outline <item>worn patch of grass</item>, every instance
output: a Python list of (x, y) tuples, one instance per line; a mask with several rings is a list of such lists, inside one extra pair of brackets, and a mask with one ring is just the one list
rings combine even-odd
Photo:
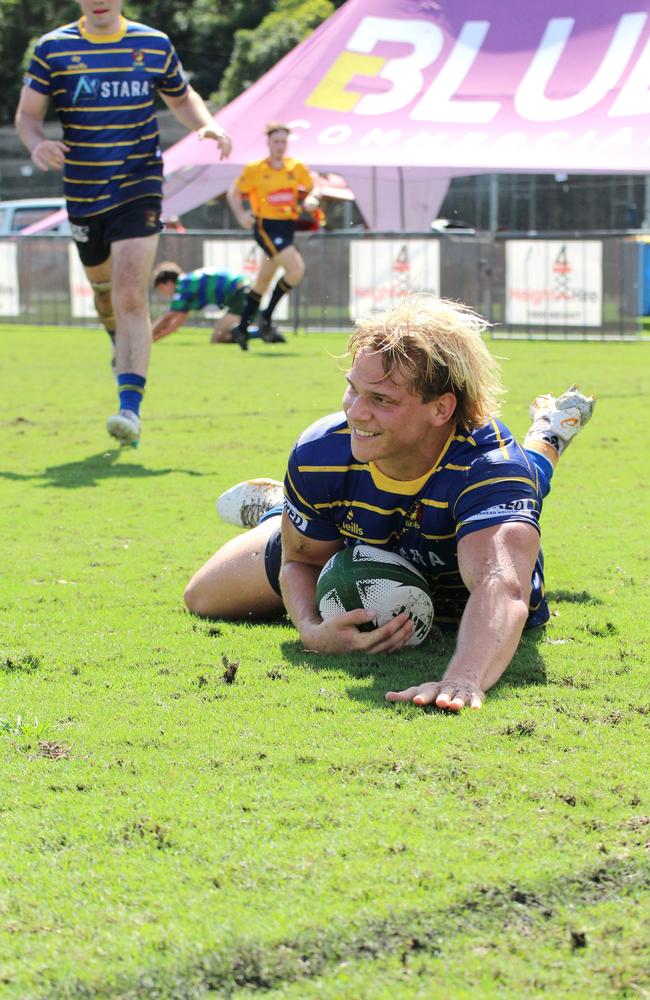
[(334, 359), (345, 339), (313, 335), (291, 338), (286, 346), (208, 347), (204, 332), (185, 331), (156, 346), (141, 448), (119, 454), (104, 435), (103, 420), (115, 408), (106, 345), (100, 332), (0, 327), (3, 392), (0, 531), (5, 569), (0, 586), (0, 856), (0, 996), (10, 998), (201, 998), (208, 995), (293, 997), (640, 996), (649, 987), (643, 948), (648, 912), (648, 641), (647, 462), (640, 439), (650, 390), (646, 344), (494, 344), (504, 360), (507, 422), (523, 434), (531, 396), (577, 381), (600, 396), (594, 420), (563, 459), (542, 519), (552, 618), (548, 629), (526, 636), (514, 663), (481, 712), (455, 717), (384, 703), (384, 691), (440, 674), (451, 649), (450, 637), (434, 636), (426, 647), (390, 658), (318, 658), (303, 650), (287, 621), (265, 626), (200, 621), (184, 613), (179, 595), (192, 571), (235, 530), (219, 522), (212, 504), (232, 482), (254, 475), (282, 475), (287, 450), (302, 427), (338, 405), (342, 380)]

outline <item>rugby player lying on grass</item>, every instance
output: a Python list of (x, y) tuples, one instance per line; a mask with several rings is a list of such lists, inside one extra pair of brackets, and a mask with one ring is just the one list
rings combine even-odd
[(370, 633), (356, 628), (374, 617), (373, 610), (354, 610), (323, 622), (316, 604), (316, 582), (323, 564), (341, 547), (362, 542), (399, 552), (425, 574), (434, 596), (435, 620), (443, 626), (459, 626), (456, 647), (442, 679), (387, 693), (387, 699), (454, 710), (481, 707), (485, 691), (495, 684), (510, 663), (524, 629), (544, 624), (550, 617), (544, 591), (539, 516), (559, 456), (592, 415), (594, 401), (572, 387), (560, 397), (538, 396), (531, 406), (532, 424), (522, 448), (496, 416), (501, 389), (498, 367), (481, 338), (487, 324), (465, 306), (427, 296), (413, 296), (391, 312), (359, 322), (348, 343), (352, 362), (343, 399), (343, 411), (318, 421), (301, 435), (289, 458), (284, 487), (271, 480), (252, 480), (232, 488), (219, 499), (218, 510), (227, 520), (253, 529), (225, 544), (191, 579), (184, 594), (188, 610), (203, 616), (236, 619), (260, 619), (287, 612), (307, 649), (326, 654), (388, 653), (403, 649), (414, 628), (406, 613)]

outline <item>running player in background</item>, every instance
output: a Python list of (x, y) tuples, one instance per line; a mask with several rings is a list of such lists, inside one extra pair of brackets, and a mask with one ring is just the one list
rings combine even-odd
[[(115, 365), (119, 397), (119, 412), (107, 419), (107, 431), (122, 444), (137, 444), (140, 436), (140, 405), (146, 384), (152, 335), (148, 301), (149, 282), (161, 228), (162, 160), (154, 105), (156, 91), (184, 127), (218, 143), (222, 159), (230, 154), (231, 143), (228, 134), (216, 124), (198, 93), (186, 81), (174, 47), (165, 33), (122, 17), (122, 0), (80, 0), (81, 19), (53, 30), (38, 41), (26, 75), (16, 115), (17, 132), (40, 170), (63, 170), (64, 190), (73, 238), (94, 293), (97, 312), (115, 343)], [(43, 123), (51, 100), (63, 127), (63, 140), (47, 140)]]
[[(282, 267), (285, 273), (276, 283), (268, 305), (261, 314), (260, 330), (263, 335), (271, 329), (273, 313), (279, 301), (302, 281), (305, 269), (304, 260), (293, 242), (296, 221), (303, 206), (309, 211), (317, 210), (319, 203), (318, 198), (312, 193), (313, 183), (309, 170), (301, 161), (285, 156), (290, 132), (288, 125), (272, 121), (265, 128), (270, 156), (246, 165), (241, 175), (230, 188), (227, 195), (229, 204), (239, 224), (246, 229), (252, 229), (256, 241), (266, 255), (253, 287), (249, 292), (239, 325), (232, 331), (242, 350), (247, 350), (248, 328), (258, 310), (261, 300), (277, 270)], [(244, 208), (244, 198), (249, 202), (250, 210)]]
[[(187, 273), (182, 273), (180, 267), (172, 261), (161, 262), (154, 272), (154, 289), (161, 296), (171, 301), (170, 309), (153, 323), (153, 341), (159, 340), (169, 335), (184, 325), (191, 311), (199, 311), (210, 306), (226, 310), (226, 314), (216, 319), (210, 343), (234, 343), (232, 331), (240, 321), (250, 287), (250, 281), (244, 276), (209, 268), (198, 269)], [(266, 329), (262, 334), (257, 328), (251, 327), (248, 335), (253, 339), (257, 337), (271, 343), (286, 342), (284, 336), (275, 329)]]

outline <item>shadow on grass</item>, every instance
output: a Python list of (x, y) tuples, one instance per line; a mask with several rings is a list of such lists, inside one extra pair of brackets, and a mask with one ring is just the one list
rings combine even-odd
[(33, 481), (39, 483), (43, 488), (73, 489), (99, 485), (102, 480), (111, 479), (134, 479), (165, 476), (176, 472), (195, 477), (206, 475), (193, 470), (169, 468), (149, 469), (138, 463), (119, 464), (120, 448), (106, 452), (101, 452), (82, 460), (47, 467), (42, 473), (24, 474), (0, 470), (0, 479), (23, 482)]
[(547, 593), (547, 598), (550, 603), (555, 602), (562, 602), (580, 604), (602, 605), (604, 601), (587, 591), (554, 590)]
[[(441, 678), (452, 655), (456, 639), (455, 632), (438, 632), (418, 648), (384, 656), (370, 655), (324, 656), (306, 651), (298, 640), (280, 643), (285, 660), (293, 665), (320, 671), (345, 671), (352, 678), (362, 679), (365, 683), (347, 688), (351, 697), (361, 702), (374, 704), (377, 708), (388, 709), (393, 706), (385, 700), (385, 692), (405, 689), (410, 686)], [(545, 634), (543, 628), (535, 628), (523, 634), (516, 654), (496, 688), (500, 693), (515, 688), (545, 685), (547, 681), (546, 663), (540, 649)]]

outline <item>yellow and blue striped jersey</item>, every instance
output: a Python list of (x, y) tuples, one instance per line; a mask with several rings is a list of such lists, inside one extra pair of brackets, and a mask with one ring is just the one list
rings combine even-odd
[[(318, 541), (343, 540), (346, 545), (364, 543), (395, 551), (417, 566), (427, 579), (434, 595), (435, 620), (442, 625), (458, 623), (469, 595), (459, 572), (457, 552), (458, 541), (469, 533), (498, 524), (514, 521), (531, 524), (538, 532), (542, 501), (536, 468), (529, 454), (519, 445), (505, 425), (495, 420), (469, 433), (454, 430), (430, 470), (417, 480), (405, 482), (388, 478), (372, 463), (357, 462), (352, 454), (349, 428), (342, 412), (320, 420), (301, 435), (290, 456), (285, 481), (285, 511), (299, 532)], [(550, 616), (544, 595), (542, 554), (540, 550), (532, 581), (528, 626), (542, 624)]]
[(165, 34), (146, 25), (122, 19), (119, 32), (114, 35), (92, 35), (86, 32), (82, 18), (77, 22), (62, 26), (45, 35), (38, 41), (24, 81), (27, 86), (50, 97), (63, 126), (63, 140), (69, 148), (65, 158), (64, 189), (69, 216), (89, 216), (99, 214), (136, 198), (162, 196), (162, 160), (154, 103), (155, 90), (173, 96), (182, 96), (188, 88), (174, 46)]

